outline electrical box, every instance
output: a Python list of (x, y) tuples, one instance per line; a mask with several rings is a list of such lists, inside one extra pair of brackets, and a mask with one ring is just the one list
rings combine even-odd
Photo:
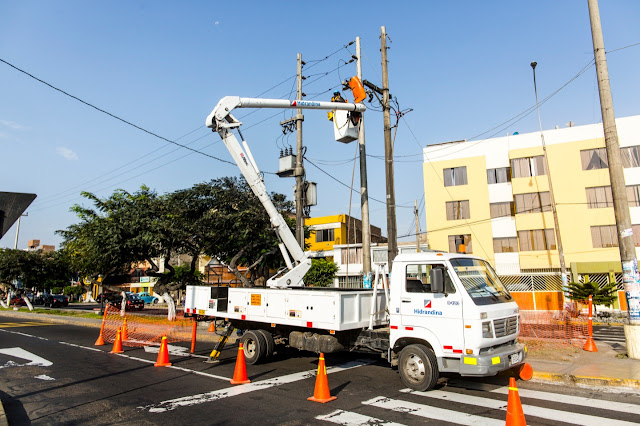
[(306, 205), (309, 206), (316, 206), (317, 204), (317, 184), (314, 182), (306, 182), (306, 189), (305, 193), (306, 199)]
[(279, 159), (279, 168), (276, 174), (280, 177), (288, 177), (293, 176), (295, 168), (296, 158), (293, 154), (289, 154), (287, 155), (282, 155)]
[(336, 141), (346, 143), (352, 142), (358, 138), (360, 123), (360, 115), (351, 111), (336, 110), (333, 114), (334, 135)]

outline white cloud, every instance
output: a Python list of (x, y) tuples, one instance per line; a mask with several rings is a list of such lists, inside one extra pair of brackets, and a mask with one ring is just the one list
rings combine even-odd
[(4, 120), (0, 120), (0, 124), (1, 124), (14, 130), (27, 130), (28, 128), (18, 123), (12, 121)]
[(57, 153), (66, 159), (69, 160), (78, 160), (79, 158), (77, 154), (75, 152), (68, 148), (64, 147), (57, 147), (56, 149)]
[(220, 25), (219, 24), (219, 21), (215, 21), (214, 24), (216, 26)]

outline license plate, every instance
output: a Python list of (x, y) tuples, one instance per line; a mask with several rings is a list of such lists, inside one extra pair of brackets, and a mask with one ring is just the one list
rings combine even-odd
[(509, 365), (513, 365), (519, 363), (521, 360), (521, 353), (517, 353), (510, 355), (509, 361)]

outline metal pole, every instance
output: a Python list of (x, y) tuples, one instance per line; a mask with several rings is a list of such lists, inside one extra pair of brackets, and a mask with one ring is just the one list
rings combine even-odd
[(416, 243), (417, 245), (416, 250), (419, 254), (420, 250), (420, 243), (419, 222), (419, 217), (417, 204), (417, 200), (415, 200), (415, 205), (414, 209), (415, 217), (416, 237)]
[(541, 137), (543, 152), (548, 183), (555, 231), (560, 264), (563, 290), (565, 291), (565, 296), (567, 296), (566, 289), (568, 285), (567, 271), (566, 268), (562, 241), (559, 224), (551, 176), (543, 130), (542, 127), (537, 92), (537, 88), (535, 70), (537, 63), (535, 61), (530, 64), (533, 70), (533, 78), (537, 112)]
[[(358, 138), (359, 147), (360, 167), (361, 199), (362, 233), (363, 268), (364, 280), (370, 284), (371, 280), (371, 232), (369, 214), (368, 193), (367, 172), (365, 138), (364, 117), (364, 113), (361, 117), (360, 128)], [(357, 76), (362, 82), (361, 52), (360, 37), (356, 37)]]
[(15, 240), (14, 245), (14, 249), (17, 249), (18, 245), (18, 241), (20, 225), (21, 217), (21, 215), (18, 219), (17, 224)]
[(601, 24), (597, 0), (588, 0), (595, 61), (598, 83), (606, 149), (609, 166), (609, 173), (611, 184), (620, 255), (622, 266), (624, 287), (627, 301), (629, 319), (631, 324), (640, 325), (640, 283), (628, 203), (614, 112)]
[[(304, 172), (302, 161), (302, 123), (304, 118), (302, 114), (302, 109), (298, 108), (296, 111), (296, 132), (297, 140), (296, 163), (294, 174), (296, 178), (296, 238), (301, 248), (304, 250), (304, 208), (305, 208), (303, 188)], [(302, 100), (302, 63), (301, 54), (297, 53), (297, 100)]]
[(385, 166), (387, 205), (387, 222), (388, 244), (388, 257), (389, 273), (392, 269), (392, 263), (398, 252), (397, 243), (394, 179), (393, 158), (393, 148), (391, 140), (391, 132), (388, 75), (387, 60), (386, 29), (384, 25), (381, 28), (381, 54), (382, 58), (381, 62), (382, 68), (383, 110), (384, 130), (385, 152)]

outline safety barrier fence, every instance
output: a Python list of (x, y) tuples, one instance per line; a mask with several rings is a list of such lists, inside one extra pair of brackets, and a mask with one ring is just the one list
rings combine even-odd
[[(102, 331), (103, 338), (105, 342), (114, 342), (118, 328), (122, 329), (123, 341), (123, 346), (138, 347), (159, 344), (163, 336), (167, 336), (167, 343), (180, 342), (191, 342), (194, 321), (191, 319), (185, 319), (179, 311), (175, 320), (169, 321), (166, 317), (166, 309), (164, 317), (142, 313), (136, 313), (126, 312), (122, 315), (121, 310), (109, 305), (105, 307), (104, 319), (104, 327)], [(125, 325), (126, 321), (126, 332), (124, 331)]]
[(520, 339), (554, 343), (560, 345), (569, 345), (582, 347), (589, 336), (588, 329), (588, 299), (587, 301), (573, 302), (564, 309), (560, 310), (520, 310)]

